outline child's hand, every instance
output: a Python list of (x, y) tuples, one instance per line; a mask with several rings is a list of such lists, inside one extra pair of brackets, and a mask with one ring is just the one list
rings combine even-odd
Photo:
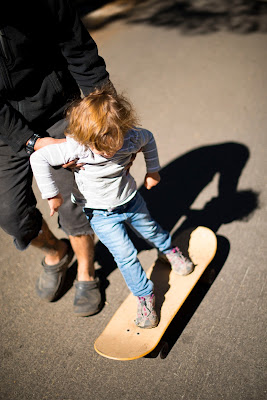
[(153, 187), (157, 185), (160, 181), (160, 176), (158, 172), (154, 172), (152, 173), (147, 173), (145, 177), (144, 184), (145, 187), (149, 190)]
[(56, 197), (50, 198), (49, 197), (48, 202), (50, 209), (50, 216), (53, 216), (55, 212), (57, 212), (60, 206), (62, 205), (64, 200), (63, 199), (60, 193), (55, 196)]

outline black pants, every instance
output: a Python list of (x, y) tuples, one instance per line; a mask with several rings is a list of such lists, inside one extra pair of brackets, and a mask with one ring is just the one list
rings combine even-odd
[[(42, 225), (42, 216), (40, 212), (36, 207), (36, 200), (32, 188), (32, 173), (28, 157), (24, 155), (15, 154), (9, 146), (0, 141), (0, 225), (9, 235), (13, 236), (16, 247), (20, 250), (24, 250), (36, 236), (37, 237)], [(64, 203), (59, 210), (59, 225), (67, 235), (77, 236), (91, 234), (92, 232), (90, 225), (81, 207), (76, 205), (71, 202), (71, 193), (74, 183), (74, 177), (72, 172), (61, 167), (53, 169), (53, 175), (55, 180), (64, 199)], [(48, 130), (51, 137), (58, 138), (64, 137), (65, 120), (60, 120)]]

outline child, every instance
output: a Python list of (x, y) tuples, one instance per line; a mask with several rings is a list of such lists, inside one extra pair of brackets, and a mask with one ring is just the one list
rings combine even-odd
[(48, 200), (52, 216), (59, 208), (63, 201), (58, 189), (51, 176), (50, 166), (58, 166), (75, 159), (84, 166), (75, 172), (75, 179), (78, 187), (73, 190), (73, 201), (83, 205), (84, 211), (100, 241), (107, 247), (112, 254), (129, 288), (137, 298), (137, 316), (135, 321), (136, 325), (142, 328), (153, 328), (159, 323), (155, 310), (155, 297), (153, 293), (153, 284), (147, 277), (137, 257), (137, 252), (127, 234), (125, 224), (129, 226), (166, 256), (176, 274), (186, 275), (192, 272), (193, 264), (182, 255), (178, 248), (172, 248), (170, 234), (162, 229), (151, 217), (143, 199), (137, 191), (136, 182), (126, 168), (130, 161), (133, 154), (142, 151), (145, 159), (147, 172), (145, 177), (144, 186), (149, 189), (158, 184), (160, 180), (159, 170), (160, 168), (155, 140), (151, 132), (140, 128), (135, 128), (137, 120), (131, 105), (123, 96), (116, 94), (112, 88), (105, 86), (74, 104), (67, 114), (68, 124), (65, 142), (46, 146), (31, 155), (30, 160), (34, 175), (43, 198)]

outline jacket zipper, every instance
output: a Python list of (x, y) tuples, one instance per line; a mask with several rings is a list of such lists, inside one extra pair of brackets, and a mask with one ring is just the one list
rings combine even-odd
[(2, 58), (0, 55), (0, 69), (2, 72), (2, 74), (5, 86), (7, 90), (12, 90), (13, 88), (13, 86), (10, 78), (8, 69), (6, 64), (8, 61), (8, 52), (6, 44), (5, 34), (3, 30), (0, 30), (0, 50), (3, 56)]
[(8, 59), (8, 55), (5, 43), (4, 34), (4, 33), (1, 29), (0, 31), (0, 41), (2, 52), (4, 56), (6, 59), (7, 61)]

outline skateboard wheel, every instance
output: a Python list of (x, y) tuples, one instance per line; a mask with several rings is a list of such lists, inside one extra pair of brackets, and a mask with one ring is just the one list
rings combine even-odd
[(161, 359), (165, 359), (167, 356), (169, 352), (169, 346), (167, 342), (164, 342), (160, 351), (160, 357)]

